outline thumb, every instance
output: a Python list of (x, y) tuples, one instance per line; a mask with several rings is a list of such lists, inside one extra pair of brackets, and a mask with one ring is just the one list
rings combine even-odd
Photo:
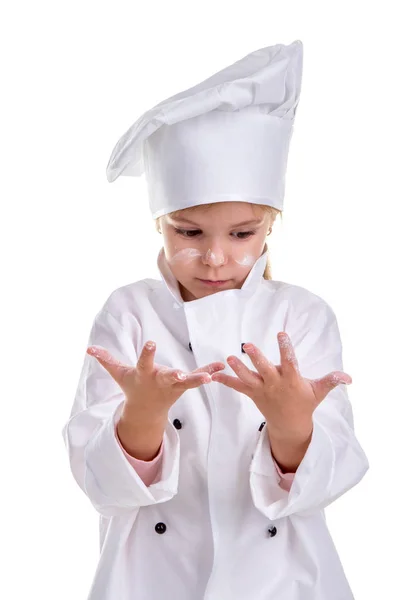
[(102, 346), (96, 345), (92, 345), (87, 348), (86, 352), (90, 355), (93, 355), (120, 386), (125, 376), (128, 371), (132, 370), (132, 366), (126, 365), (114, 358), (110, 352)]
[(312, 382), (317, 398), (321, 401), (325, 398), (328, 393), (340, 384), (345, 384), (347, 385), (352, 383), (352, 379), (351, 376), (341, 371), (334, 371), (330, 373), (319, 379), (314, 379)]

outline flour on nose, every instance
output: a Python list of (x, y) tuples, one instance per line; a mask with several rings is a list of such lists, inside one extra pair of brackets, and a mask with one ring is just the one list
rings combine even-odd
[(219, 255), (219, 257), (217, 257), (217, 255), (209, 249), (206, 254), (206, 260), (210, 260), (218, 265), (224, 264), (225, 260), (223, 256), (224, 255)]

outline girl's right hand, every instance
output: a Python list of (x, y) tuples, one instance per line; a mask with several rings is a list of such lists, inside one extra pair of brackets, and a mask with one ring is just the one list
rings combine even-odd
[(144, 346), (135, 367), (124, 364), (118, 361), (102, 346), (93, 345), (88, 347), (86, 351), (89, 355), (94, 356), (113, 378), (125, 394), (124, 414), (129, 420), (129, 414), (135, 415), (139, 413), (159, 419), (167, 419), (169, 409), (186, 390), (193, 388), (212, 381), (211, 375), (225, 368), (224, 363), (220, 362), (211, 363), (186, 374), (178, 369), (174, 369), (154, 363), (155, 342), (148, 341)]

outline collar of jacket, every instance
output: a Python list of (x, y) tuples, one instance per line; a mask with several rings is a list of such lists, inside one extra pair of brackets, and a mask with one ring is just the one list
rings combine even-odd
[[(267, 261), (268, 251), (266, 243), (261, 255), (254, 264), (240, 289), (232, 289), (219, 291), (214, 294), (208, 295), (198, 299), (190, 301), (191, 305), (205, 304), (211, 301), (215, 295), (227, 297), (236, 296), (246, 298), (252, 296), (260, 284), (263, 279), (263, 275)], [(175, 308), (181, 308), (185, 303), (181, 295), (178, 282), (171, 270), (166, 259), (165, 254), (164, 247), (162, 247), (159, 252), (157, 260), (157, 264), (160, 275), (165, 285), (171, 294), (175, 302)]]

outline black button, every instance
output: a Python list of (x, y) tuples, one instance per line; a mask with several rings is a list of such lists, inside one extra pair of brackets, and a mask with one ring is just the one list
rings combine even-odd
[(165, 524), (161, 522), (158, 522), (155, 527), (155, 531), (160, 534), (161, 534), (165, 533), (166, 529), (167, 529)]
[(263, 422), (262, 422), (259, 428), (260, 433), (261, 432), (266, 423), (265, 421)]
[(268, 533), (270, 537), (274, 537), (276, 535), (277, 531), (276, 527), (274, 526), (270, 526), (268, 529)]
[(180, 420), (178, 419), (174, 419), (173, 424), (174, 425), (176, 429), (180, 429), (182, 428), (182, 424)]
[(242, 353), (246, 353), (243, 347), (245, 343), (241, 343), (241, 351)]
[(189, 343), (189, 347), (190, 351), (192, 351), (192, 347), (190, 341)]

